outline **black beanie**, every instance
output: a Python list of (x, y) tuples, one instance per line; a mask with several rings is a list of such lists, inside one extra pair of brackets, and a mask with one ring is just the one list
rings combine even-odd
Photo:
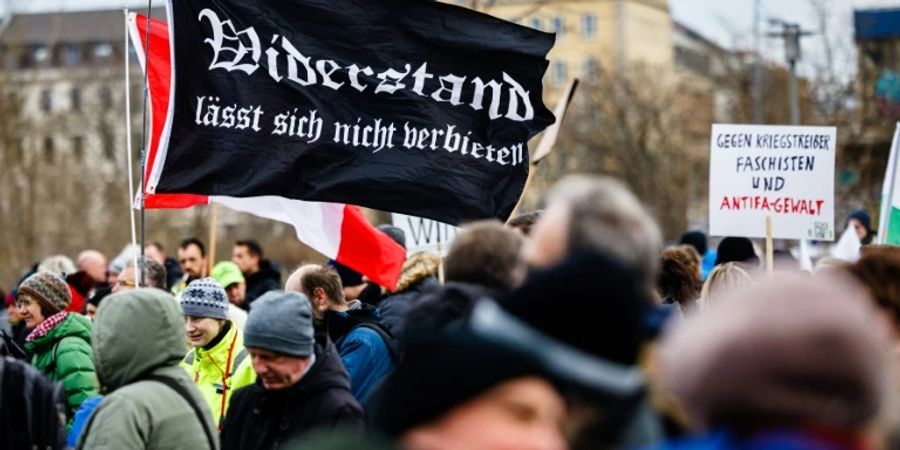
[(462, 328), (448, 333), (420, 336), (409, 345), (403, 361), (392, 374), (387, 377), (382, 386), (369, 401), (369, 417), (375, 429), (389, 436), (398, 436), (412, 428), (433, 421), (452, 409), (504, 382), (526, 376), (543, 374), (542, 366), (524, 351), (475, 334)]
[(363, 283), (361, 274), (346, 266), (332, 259), (328, 259), (327, 265), (335, 269), (339, 276), (343, 287), (350, 287), (357, 286)]
[(701, 257), (707, 253), (708, 245), (707, 236), (702, 231), (696, 230), (694, 231), (688, 231), (681, 236), (679, 243), (681, 244), (693, 246)]
[(533, 327), (547, 335), (585, 352), (612, 362), (628, 365), (636, 364), (645, 334), (643, 328), (644, 314), (650, 310), (651, 302), (636, 273), (611, 257), (590, 251), (579, 251), (570, 255), (557, 266), (529, 274), (527, 281), (502, 302), (503, 307)]
[(743, 263), (758, 266), (760, 262), (759, 258), (756, 254), (752, 242), (748, 238), (742, 237), (726, 237), (720, 243), (717, 249), (717, 257), (714, 265), (718, 265), (731, 262)]

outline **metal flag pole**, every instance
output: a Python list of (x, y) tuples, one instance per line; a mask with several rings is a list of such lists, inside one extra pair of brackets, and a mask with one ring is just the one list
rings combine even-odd
[(143, 259), (145, 252), (146, 226), (145, 204), (144, 183), (143, 181), (146, 168), (147, 144), (149, 141), (147, 134), (148, 82), (149, 64), (150, 29), (152, 0), (148, 0), (146, 15), (146, 24), (144, 56), (147, 61), (145, 65), (143, 86), (142, 127), (141, 173), (142, 180), (140, 198), (141, 238), (140, 249), (141, 259), (139, 269), (142, 275), (142, 280), (146, 268)]
[[(128, 207), (130, 214), (131, 242), (133, 248), (137, 245), (136, 240), (136, 220), (134, 210), (134, 201), (133, 160), (132, 156), (133, 152), (132, 139), (130, 86), (131, 88), (130, 69), (129, 9), (124, 7), (123, 12), (125, 20), (125, 58), (124, 62), (125, 66), (125, 119), (126, 141), (126, 163), (128, 178)], [(136, 285), (140, 285), (142, 278), (142, 272), (136, 269), (135, 278)], [(133, 258), (134, 268), (138, 268), (138, 254), (134, 251)]]

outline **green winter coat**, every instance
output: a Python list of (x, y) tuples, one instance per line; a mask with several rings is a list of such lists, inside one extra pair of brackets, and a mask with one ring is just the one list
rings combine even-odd
[(188, 402), (167, 385), (144, 378), (151, 375), (169, 378), (189, 392), (192, 402), (200, 408), (207, 428), (213, 436), (215, 449), (219, 448), (217, 429), (203, 397), (185, 371), (179, 365), (187, 350), (181, 309), (172, 296), (158, 289), (138, 289), (111, 295), (102, 302), (95, 318), (93, 338), (97, 374), (104, 392), (108, 393), (90, 420), (78, 443), (77, 449), (103, 449), (120, 450), (143, 449), (189, 450), (208, 449), (209, 445), (202, 425)]
[(70, 313), (64, 319), (44, 335), (25, 345), (32, 354), (32, 366), (46, 375), (54, 382), (62, 382), (66, 396), (68, 425), (71, 425), (75, 412), (85, 399), (98, 394), (94, 363), (92, 358), (91, 337), (92, 326), (90, 320), (80, 314)]

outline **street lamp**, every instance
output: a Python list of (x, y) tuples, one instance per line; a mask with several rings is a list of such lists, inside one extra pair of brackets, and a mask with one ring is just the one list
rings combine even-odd
[(802, 30), (799, 24), (791, 23), (775, 18), (770, 18), (768, 21), (771, 26), (782, 26), (782, 31), (771, 32), (767, 33), (768, 37), (783, 38), (785, 45), (785, 58), (790, 70), (789, 81), (789, 90), (791, 114), (791, 123), (798, 126), (800, 122), (799, 111), (799, 102), (797, 89), (796, 68), (796, 64), (801, 58), (801, 53), (800, 38), (812, 35), (812, 32)]

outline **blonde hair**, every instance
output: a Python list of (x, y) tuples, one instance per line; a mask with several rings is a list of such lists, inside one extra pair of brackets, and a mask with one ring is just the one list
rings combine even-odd
[(701, 312), (707, 310), (720, 300), (722, 296), (736, 290), (747, 286), (752, 283), (752, 279), (750, 275), (736, 263), (729, 262), (715, 267), (709, 274), (701, 289), (699, 304)]

